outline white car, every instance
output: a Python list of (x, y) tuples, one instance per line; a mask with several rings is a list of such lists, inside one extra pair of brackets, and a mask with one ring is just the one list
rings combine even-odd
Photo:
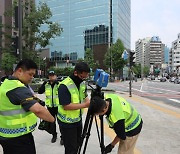
[(171, 77), (169, 80), (169, 82), (174, 82), (175, 78), (176, 77)]

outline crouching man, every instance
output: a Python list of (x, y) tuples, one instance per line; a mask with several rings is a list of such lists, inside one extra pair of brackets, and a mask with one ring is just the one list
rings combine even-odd
[(110, 144), (105, 147), (105, 151), (106, 153), (110, 153), (116, 144), (119, 142), (118, 153), (119, 154), (134, 154), (134, 148), (140, 132), (142, 127), (143, 122), (141, 117), (134, 107), (123, 98), (115, 94), (108, 94), (104, 97), (107, 99), (103, 100), (103, 99), (97, 96), (96, 96), (91, 99), (90, 107), (93, 113), (97, 115), (105, 115), (108, 123), (110, 127), (111, 128), (115, 131), (116, 135), (114, 139)]

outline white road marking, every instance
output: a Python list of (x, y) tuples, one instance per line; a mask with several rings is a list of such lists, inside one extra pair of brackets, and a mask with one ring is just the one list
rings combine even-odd
[(140, 91), (142, 91), (143, 86), (143, 82), (141, 85)]
[(175, 99), (168, 99), (175, 102), (180, 103), (180, 101)]

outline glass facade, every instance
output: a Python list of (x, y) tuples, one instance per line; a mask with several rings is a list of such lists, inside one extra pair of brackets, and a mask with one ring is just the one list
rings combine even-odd
[[(51, 20), (57, 22), (62, 26), (63, 30), (61, 36), (51, 40), (52, 44), (53, 45), (49, 46), (51, 52), (51, 56), (56, 55), (53, 53), (60, 52), (63, 58), (68, 55), (70, 60), (73, 58), (73, 60), (80, 58), (84, 58), (84, 50), (93, 44), (98, 44), (102, 43), (105, 44), (110, 42), (109, 36), (111, 30), (112, 34), (112, 38), (113, 44), (119, 38), (124, 44), (126, 48), (130, 49), (130, 36), (131, 6), (131, 0), (36, 0), (37, 4), (39, 1), (47, 3), (51, 10), (53, 15)], [(109, 28), (111, 24), (110, 19), (111, 7), (112, 5), (112, 28), (113, 29)], [(42, 29), (45, 30), (45, 27), (42, 26)], [(97, 30), (98, 34), (95, 34)]]

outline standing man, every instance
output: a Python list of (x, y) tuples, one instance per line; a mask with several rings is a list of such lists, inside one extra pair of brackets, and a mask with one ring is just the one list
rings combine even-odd
[[(58, 110), (59, 101), (58, 94), (58, 90), (59, 82), (57, 81), (57, 77), (54, 71), (50, 70), (52, 71), (49, 71), (48, 76), (49, 80), (44, 82), (40, 88), (39, 87), (38, 93), (41, 94), (45, 92), (46, 97), (45, 102), (46, 105), (48, 110), (55, 119), (56, 119)], [(52, 135), (53, 135), (51, 140), (51, 144), (52, 143), (56, 142), (57, 137), (56, 126), (56, 120), (52, 125), (53, 132)], [(60, 139), (61, 137), (60, 142), (60, 144), (63, 145), (63, 141), (61, 136)]]
[(78, 146), (80, 141), (82, 129), (82, 110), (83, 108), (87, 108), (89, 105), (89, 100), (87, 96), (87, 91), (85, 83), (83, 81), (87, 78), (90, 71), (90, 69), (88, 65), (84, 62), (80, 62), (78, 63), (77, 63), (74, 69), (73, 74), (68, 77), (61, 82), (59, 89), (59, 97), (60, 105), (58, 109), (58, 122), (61, 129), (62, 134), (64, 143), (65, 150), (65, 154), (76, 154), (78, 149)]
[(105, 148), (105, 153), (110, 153), (116, 144), (119, 142), (118, 154), (134, 154), (134, 148), (140, 132), (142, 127), (143, 122), (141, 117), (134, 107), (123, 98), (115, 94), (107, 94), (106, 97), (106, 101), (101, 98), (97, 96), (93, 97), (91, 100), (90, 108), (93, 113), (96, 114), (101, 115), (105, 115), (110, 127), (111, 128), (115, 131), (116, 135), (116, 136), (112, 142)]
[(37, 117), (50, 122), (54, 122), (54, 118), (45, 107), (41, 106), (30, 90), (27, 86), (31, 81), (36, 72), (37, 66), (32, 60), (26, 59), (20, 61), (17, 65), (13, 74), (3, 81), (0, 87), (0, 143), (3, 148), (4, 154), (10, 154), (15, 153), (22, 154), (26, 153), (27, 154), (36, 154), (35, 145), (34, 140), (32, 134), (37, 124)]

